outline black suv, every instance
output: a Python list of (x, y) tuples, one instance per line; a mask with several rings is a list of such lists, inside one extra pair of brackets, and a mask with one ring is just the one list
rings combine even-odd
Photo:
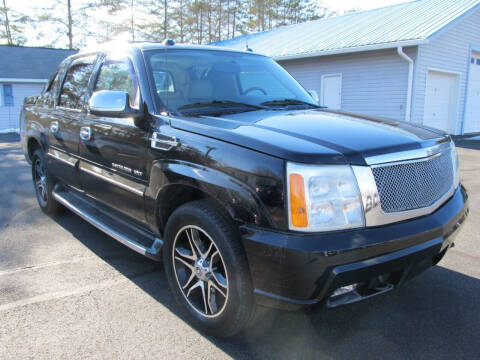
[(194, 326), (217, 336), (230, 336), (247, 327), (264, 306), (292, 309), (314, 305), (334, 307), (385, 293), (439, 261), (453, 244), (454, 234), (468, 214), (467, 193), (459, 183), (457, 150), (449, 136), (436, 130), (403, 122), (372, 118), (325, 109), (272, 59), (258, 54), (204, 46), (140, 43), (104, 45), (67, 58), (59, 67), (40, 96), (26, 99), (20, 118), (23, 149), (32, 166), (33, 181), (40, 206), (49, 215), (64, 206), (130, 248), (154, 260), (163, 260), (166, 276), (176, 300)]

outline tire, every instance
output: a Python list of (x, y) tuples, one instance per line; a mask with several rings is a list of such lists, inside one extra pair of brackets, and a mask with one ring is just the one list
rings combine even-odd
[(32, 157), (32, 177), (37, 200), (42, 210), (48, 214), (54, 214), (60, 211), (62, 207), (54, 198), (52, 193), (53, 185), (54, 185), (52, 176), (48, 172), (43, 152), (41, 149), (36, 149)]
[(168, 282), (175, 299), (188, 321), (199, 330), (216, 337), (228, 337), (237, 334), (249, 326), (256, 313), (256, 305), (253, 298), (253, 290), (245, 254), (233, 221), (225, 214), (221, 213), (215, 205), (207, 200), (201, 200), (181, 205), (170, 217), (166, 226), (163, 253), (163, 262)]

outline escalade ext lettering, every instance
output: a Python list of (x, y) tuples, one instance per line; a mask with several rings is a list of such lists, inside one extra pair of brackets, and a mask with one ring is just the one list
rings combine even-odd
[(458, 180), (458, 155), (449, 136), (438, 131), (408, 123), (339, 112), (320, 107), (292, 77), (270, 58), (257, 54), (204, 46), (183, 46), (168, 44), (143, 43), (109, 46), (83, 51), (63, 61), (40, 96), (27, 98), (21, 113), (21, 139), (26, 158), (32, 165), (32, 175), (39, 206), (48, 214), (66, 207), (133, 250), (163, 263), (172, 294), (193, 325), (214, 336), (230, 336), (246, 328), (264, 307), (295, 309), (314, 305), (332, 307), (359, 301), (391, 290), (438, 262), (453, 244), (454, 236), (468, 214), (467, 193)]

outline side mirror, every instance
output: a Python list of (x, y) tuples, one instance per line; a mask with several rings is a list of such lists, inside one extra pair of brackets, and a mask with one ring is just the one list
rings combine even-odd
[(143, 117), (143, 113), (140, 110), (132, 109), (129, 104), (129, 97), (128, 93), (122, 91), (102, 90), (93, 93), (89, 101), (89, 110), (91, 114), (100, 116), (111, 117), (124, 118), (128, 117), (133, 118), (136, 125), (141, 123), (139, 120)]
[(313, 90), (309, 90), (308, 92), (316, 104), (319, 104), (319, 97), (317, 91)]

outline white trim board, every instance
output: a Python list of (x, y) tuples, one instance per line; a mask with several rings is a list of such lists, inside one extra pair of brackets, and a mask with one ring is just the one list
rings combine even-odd
[(7, 83), (44, 83), (48, 82), (48, 79), (32, 79), (14, 78), (0, 78), (0, 82)]

